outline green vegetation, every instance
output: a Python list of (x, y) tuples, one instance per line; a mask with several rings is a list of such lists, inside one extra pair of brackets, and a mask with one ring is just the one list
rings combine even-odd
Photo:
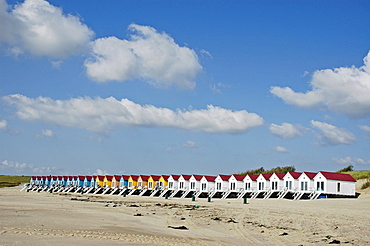
[(365, 189), (370, 187), (370, 181), (368, 178), (367, 181), (364, 183), (363, 184), (361, 187), (361, 189)]
[(17, 186), (23, 183), (27, 183), (30, 181), (30, 177), (28, 176), (10, 176), (0, 175), (0, 188), (6, 187), (10, 187)]
[(262, 167), (258, 169), (250, 170), (240, 173), (238, 174), (242, 175), (251, 174), (258, 175), (262, 173), (266, 173), (271, 174), (276, 173), (280, 173), (295, 172), (295, 168), (294, 166), (278, 167), (280, 166), (273, 168), (269, 170), (266, 170)]
[(347, 172), (354, 171), (354, 169), (353, 165), (350, 165), (346, 167), (337, 171), (338, 173), (342, 173)]
[(341, 172), (343, 173), (350, 174), (351, 176), (357, 180), (362, 179), (370, 179), (370, 170), (364, 170), (360, 171), (355, 171)]

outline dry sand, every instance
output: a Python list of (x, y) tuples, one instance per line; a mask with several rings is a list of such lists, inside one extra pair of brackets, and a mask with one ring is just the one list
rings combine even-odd
[[(114, 245), (326, 245), (333, 243), (352, 245), (370, 245), (370, 234), (368, 228), (370, 224), (370, 191), (363, 192), (358, 199), (321, 199), (313, 201), (271, 200), (248, 200), (248, 204), (243, 204), (243, 200), (230, 199), (226, 200), (214, 199), (208, 203), (206, 198), (197, 200), (172, 198), (168, 199), (132, 196), (90, 195), (19, 191), (20, 187), (0, 189), (0, 245), (105, 245), (109, 244)], [(169, 227), (185, 226), (187, 230), (177, 229)]]

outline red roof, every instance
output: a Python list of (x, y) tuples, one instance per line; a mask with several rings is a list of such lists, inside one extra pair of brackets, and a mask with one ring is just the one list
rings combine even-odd
[(156, 175), (151, 175), (150, 178), (151, 176), (154, 181), (159, 181), (159, 180), (161, 176)]
[(123, 178), (123, 180), (128, 180), (130, 176), (128, 175), (120, 175), (120, 179)]
[(192, 175), (181, 175), (185, 180), (189, 180), (191, 176)]
[(274, 173), (279, 179), (283, 179), (283, 177), (287, 174), (285, 173)]
[(137, 180), (139, 177), (139, 175), (132, 175), (130, 176), (133, 180)]
[(238, 175), (234, 174), (231, 176), (234, 176), (237, 181), (243, 181), (246, 176), (247, 175)]
[(203, 176), (201, 175), (191, 175), (198, 181), (200, 181)]
[(296, 172), (287, 172), (291, 174), (291, 175), (294, 179), (298, 179), (299, 177), (302, 173)]
[(228, 181), (231, 176), (232, 175), (217, 175), (224, 181)]
[(105, 176), (105, 177), (108, 181), (112, 181), (113, 177), (114, 176), (108, 175)]
[(318, 173), (308, 172), (304, 172), (301, 174), (305, 173), (303, 174), (307, 174), (306, 175), (309, 179), (313, 179), (317, 174)]
[(92, 181), (90, 180), (94, 177), (90, 176), (85, 176), (85, 177), (88, 181)]
[(120, 180), (121, 176), (122, 175), (115, 175), (113, 176), (117, 182), (117, 180)]
[(216, 176), (202, 176), (209, 182), (215, 182)]
[(180, 176), (181, 175), (170, 175), (174, 180), (178, 180)]
[(272, 175), (273, 174), (269, 174), (263, 173), (259, 175), (263, 175), (261, 176), (264, 177), (265, 180), (269, 180)]
[(259, 175), (249, 174), (245, 175), (248, 176), (249, 176), (252, 181), (256, 181)]
[(150, 176), (146, 175), (141, 175), (138, 177), (142, 179), (141, 180), (147, 181), (148, 180)]
[(321, 173), (326, 179), (335, 180), (348, 181), (352, 182), (356, 182), (356, 180), (349, 174), (340, 173), (336, 173), (326, 172), (321, 171), (318, 173)]
[(162, 175), (161, 177), (165, 180), (167, 181), (169, 177), (169, 175)]
[(85, 179), (85, 176), (78, 176), (79, 180), (82, 181)]

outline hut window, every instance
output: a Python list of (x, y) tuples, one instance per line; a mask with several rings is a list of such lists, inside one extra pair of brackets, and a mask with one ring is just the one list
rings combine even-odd
[(292, 189), (292, 181), (286, 181), (286, 188), (291, 189)]
[(169, 182), (168, 185), (170, 189), (173, 188), (173, 182)]
[(324, 182), (323, 181), (319, 182), (321, 181), (317, 182), (317, 191), (324, 191)]
[(259, 186), (259, 190), (264, 190), (264, 182), (260, 182), (258, 184)]
[(308, 182), (304, 181), (302, 181), (301, 184), (301, 190), (303, 191), (307, 191), (308, 189)]
[(150, 190), (153, 186), (153, 184), (151, 180), (149, 183), (149, 188)]
[(246, 187), (245, 188), (246, 190), (250, 190), (251, 188), (251, 183), (247, 182), (249, 183), (246, 183)]
[(278, 181), (277, 183), (277, 181), (273, 181), (272, 184), (272, 190), (277, 190)]
[(221, 182), (217, 182), (216, 184), (216, 188), (217, 190), (221, 190), (221, 186), (222, 186)]
[(192, 182), (190, 183), (191, 189), (195, 189), (195, 182)]
[(230, 184), (230, 188), (231, 190), (235, 190), (235, 183), (233, 182), (231, 183)]
[(179, 187), (180, 189), (184, 188), (184, 182), (180, 182)]
[(132, 181), (129, 181), (128, 183), (128, 187), (132, 187)]
[(340, 192), (341, 191), (341, 187), (339, 181), (337, 184), (337, 192)]
[(206, 190), (206, 183), (202, 183), (202, 190)]

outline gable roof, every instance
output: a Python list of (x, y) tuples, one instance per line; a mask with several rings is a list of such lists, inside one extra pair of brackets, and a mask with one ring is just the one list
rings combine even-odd
[(130, 176), (131, 175), (120, 175), (120, 179), (123, 178), (123, 180), (128, 180)]
[(241, 175), (233, 174), (232, 176), (238, 181), (243, 181), (246, 176), (247, 175)]
[(313, 179), (317, 174), (318, 173), (308, 172), (304, 172), (301, 174), (305, 173), (303, 174), (307, 174), (306, 175), (309, 179)]
[(266, 180), (269, 180), (272, 175), (272, 174), (261, 173), (260, 175)]
[(232, 175), (220, 175), (222, 174), (218, 175), (223, 181), (228, 181), (231, 176)]
[(248, 176), (252, 181), (256, 181), (259, 175), (249, 174), (247, 174), (246, 177)]
[(91, 179), (94, 177), (90, 176), (85, 176), (86, 180), (91, 181)]
[(283, 179), (286, 174), (287, 173), (274, 173), (279, 179)]
[(161, 176), (156, 175), (152, 175), (150, 176), (153, 180), (154, 181), (159, 181), (159, 180)]
[(168, 175), (162, 175), (161, 177), (166, 181), (167, 181), (170, 176)]
[(145, 181), (147, 181), (148, 180), (150, 176), (146, 175), (141, 175), (138, 177)]
[(348, 181), (352, 182), (356, 182), (356, 180), (349, 174), (340, 173), (336, 173), (326, 172), (321, 171), (318, 173), (321, 173), (326, 179), (335, 180)]
[(218, 177), (216, 176), (202, 176), (209, 182), (215, 182), (215, 179)]
[(139, 177), (139, 175), (130, 175), (131, 179), (137, 181), (137, 180)]
[(193, 177), (198, 181), (200, 181), (203, 176), (201, 175), (192, 175), (192, 177)]
[(189, 180), (191, 176), (192, 175), (181, 175), (185, 180)]
[(170, 175), (170, 178), (171, 176), (174, 180), (178, 180), (180, 176), (181, 175)]
[(296, 172), (288, 172), (290, 175), (291, 173), (291, 175), (294, 179), (298, 179), (299, 177), (302, 173)]

